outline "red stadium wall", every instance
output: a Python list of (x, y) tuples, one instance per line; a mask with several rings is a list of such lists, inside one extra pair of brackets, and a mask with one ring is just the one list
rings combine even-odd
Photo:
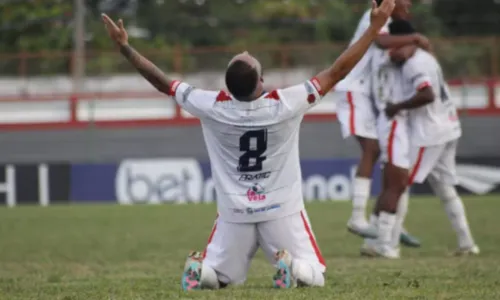
[[(105, 102), (109, 106), (117, 105), (127, 101), (138, 108), (144, 103), (151, 101), (156, 101), (157, 105), (163, 101), (172, 105), (172, 100), (155, 92), (122, 92), (108, 93), (86, 93), (75, 95), (62, 94), (42, 95), (35, 95), (27, 97), (5, 96), (0, 98), (0, 106), (7, 105), (14, 110), (22, 110), (37, 105), (52, 104), (57, 102), (65, 106), (65, 116), (56, 118), (48, 117), (42, 121), (24, 119), (17, 122), (15, 118), (8, 120), (0, 119), (0, 130), (33, 130), (56, 129), (79, 129), (91, 126), (101, 128), (121, 128), (147, 126), (187, 126), (200, 124), (195, 118), (185, 115), (178, 106), (170, 108), (170, 112), (153, 118), (149, 113), (145, 113), (147, 117), (122, 116), (118, 118), (109, 116), (102, 116), (98, 118), (84, 117), (80, 111), (85, 105), (91, 107), (94, 102)], [(464, 94), (462, 103), (457, 103), (462, 114), (474, 116), (493, 116), (500, 115), (500, 81), (493, 79), (462, 82), (457, 80), (449, 82), (451, 89), (455, 89), (459, 93)], [(326, 122), (335, 120), (335, 108), (329, 107), (313, 111), (307, 114), (305, 118), (306, 122)], [(467, 95), (472, 88), (484, 90), (481, 97), (485, 97), (480, 105), (468, 105), (471, 97)], [(87, 111), (87, 115), (92, 113)], [(151, 109), (154, 110), (154, 104)]]

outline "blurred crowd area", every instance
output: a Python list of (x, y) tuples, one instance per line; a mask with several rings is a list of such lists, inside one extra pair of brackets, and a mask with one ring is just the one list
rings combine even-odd
[[(369, 0), (86, 0), (2, 0), (0, 4), (0, 77), (26, 77), (71, 74), (75, 58), (73, 50), (76, 38), (83, 39), (85, 47), (85, 75), (90, 76), (128, 73), (132, 71), (126, 62), (114, 52), (114, 46), (108, 39), (100, 20), (100, 13), (104, 12), (115, 18), (123, 18), (132, 40), (132, 44), (165, 70), (182, 74), (203, 71), (216, 71), (224, 68), (231, 54), (244, 49), (249, 50), (261, 59), (266, 69), (306, 67), (320, 68), (333, 61), (348, 43), (361, 16), (369, 6)], [(430, 37), (449, 79), (472, 79), (498, 76), (500, 41), (497, 37), (500, 27), (500, 0), (413, 0), (413, 22), (420, 32)], [(84, 28), (82, 36), (74, 36), (76, 16), (84, 17)]]

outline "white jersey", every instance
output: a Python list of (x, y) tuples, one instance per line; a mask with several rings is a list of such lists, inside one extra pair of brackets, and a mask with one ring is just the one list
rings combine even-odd
[[(368, 51), (353, 69), (346, 77), (345, 79), (340, 82), (335, 86), (335, 90), (340, 91), (349, 91), (362, 93), (369, 96), (371, 91), (370, 84), (370, 62), (373, 52), (378, 47), (374, 44), (372, 44)], [(371, 10), (367, 10), (362, 17), (358, 25), (354, 35), (350, 43), (350, 46), (359, 40), (370, 25)], [(380, 34), (389, 34), (389, 25), (392, 19), (389, 19), (385, 25), (380, 31)]]
[(215, 184), (219, 217), (226, 222), (245, 223), (261, 222), (283, 217), (299, 212), (304, 208), (302, 188), (302, 177), (299, 156), (299, 129), (305, 112), (320, 100), (322, 94), (317, 78), (286, 89), (279, 89), (263, 95), (257, 100), (249, 102), (243, 102), (233, 99), (227, 92), (205, 91), (177, 81), (173, 83), (170, 93), (182, 108), (200, 119), (211, 165), (212, 174)]
[[(375, 106), (379, 113), (384, 111), (388, 103), (398, 103), (406, 100), (404, 94), (401, 77), (401, 69), (391, 61), (388, 51), (378, 48), (372, 52), (372, 59), (370, 63), (371, 66), (372, 96)], [(401, 112), (400, 115), (408, 114), (404, 112)]]
[(422, 147), (431, 146), (443, 144), (461, 137), (461, 128), (457, 113), (456, 107), (451, 98), (449, 90), (443, 76), (441, 66), (434, 56), (424, 50), (418, 49), (414, 56), (405, 62), (402, 68), (402, 74), (404, 81), (404, 85), (407, 92), (406, 99), (410, 99), (419, 90), (426, 87), (431, 87), (435, 96), (435, 100), (431, 103), (422, 107), (410, 111), (411, 142), (413, 146)]

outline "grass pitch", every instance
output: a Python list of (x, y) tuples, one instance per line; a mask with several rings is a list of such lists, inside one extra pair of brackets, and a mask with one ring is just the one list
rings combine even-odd
[(319, 202), (308, 205), (309, 214), (322, 251), (327, 261), (327, 287), (319, 289), (274, 290), (270, 288), (273, 271), (260, 252), (254, 262), (246, 285), (219, 291), (181, 292), (179, 280), (186, 254), (193, 249), (203, 249), (212, 226), (215, 210), (215, 205), (161, 206), (82, 206), (1, 208), (0, 213), (0, 299), (65, 299), (266, 299), (500, 299), (500, 217), (500, 196), (464, 198), (470, 222), (482, 254), (478, 257), (457, 258), (448, 256), (456, 244), (455, 236), (438, 200), (429, 198), (414, 198), (411, 203), (407, 224), (408, 229), (423, 240), (423, 249), (404, 249), (404, 259), (397, 261), (386, 261), (358, 257), (361, 240), (345, 231), (345, 223), (350, 211), (350, 203)]

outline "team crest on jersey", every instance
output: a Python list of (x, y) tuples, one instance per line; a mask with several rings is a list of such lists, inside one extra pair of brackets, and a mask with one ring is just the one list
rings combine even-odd
[(256, 183), (253, 186), (248, 189), (247, 194), (248, 199), (250, 202), (254, 202), (263, 201), (266, 199), (265, 190), (260, 184)]

